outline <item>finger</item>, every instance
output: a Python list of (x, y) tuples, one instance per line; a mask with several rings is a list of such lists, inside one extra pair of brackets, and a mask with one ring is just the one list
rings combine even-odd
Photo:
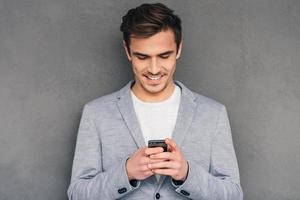
[(148, 164), (143, 165), (139, 166), (139, 171), (145, 172), (150, 171), (152, 170), (148, 167)]
[(147, 156), (159, 153), (163, 152), (163, 148), (161, 147), (155, 147), (151, 148), (146, 148), (145, 151), (145, 155), (147, 155)]
[(149, 164), (161, 162), (168, 161), (170, 160), (168, 159), (154, 158), (153, 157), (153, 160), (151, 157), (148, 163)]
[(171, 152), (174, 151), (178, 150), (177, 144), (176, 143), (173, 139), (169, 138), (168, 137), (165, 141), (165, 142), (168, 146)]
[(150, 162), (150, 158), (146, 156), (142, 156), (144, 157), (140, 157), (139, 161), (139, 165), (146, 165)]
[(150, 158), (146, 156), (144, 156), (140, 158), (139, 165), (145, 165), (153, 163), (161, 162), (165, 161), (169, 161), (169, 159), (159, 158)]
[(138, 155), (139, 154), (143, 154), (142, 155), (146, 156), (145, 151), (147, 148), (148, 147), (143, 147), (137, 150)]
[(164, 153), (153, 154), (155, 155), (150, 155), (150, 159), (162, 159), (171, 160), (175, 160), (174, 155), (172, 153), (168, 152), (162, 152)]
[(165, 162), (160, 162), (156, 163), (148, 164), (148, 168), (152, 170), (157, 169), (163, 169), (161, 168), (168, 169), (179, 169), (179, 164), (176, 162), (172, 162), (169, 161)]

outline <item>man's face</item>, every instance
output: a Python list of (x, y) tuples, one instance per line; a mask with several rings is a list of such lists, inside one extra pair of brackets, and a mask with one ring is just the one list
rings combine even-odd
[(174, 87), (173, 78), (176, 66), (176, 59), (179, 58), (181, 50), (181, 44), (177, 52), (177, 50), (174, 33), (171, 29), (167, 29), (147, 38), (136, 38), (132, 37), (130, 45), (130, 52), (128, 52), (124, 44), (128, 59), (132, 62), (133, 71), (135, 78), (135, 83), (133, 87), (135, 94), (143, 100), (154, 101), (158, 101), (166, 99), (167, 97), (171, 95)]

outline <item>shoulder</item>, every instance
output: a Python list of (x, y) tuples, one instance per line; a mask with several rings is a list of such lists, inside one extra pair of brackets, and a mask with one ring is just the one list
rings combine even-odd
[(83, 113), (88, 114), (86, 115), (97, 117), (101, 113), (105, 114), (104, 113), (115, 110), (116, 109), (117, 95), (117, 91), (109, 94), (104, 95), (90, 101), (84, 104), (83, 111)]
[(182, 90), (182, 94), (186, 96), (198, 105), (198, 107), (205, 108), (213, 110), (220, 110), (224, 109), (225, 106), (220, 102), (214, 99), (200, 94), (188, 88), (182, 83), (178, 81), (175, 82), (180, 86)]
[(195, 92), (193, 92), (194, 96), (195, 96), (195, 100), (197, 104), (208, 107), (208, 108), (220, 110), (224, 108), (226, 106), (220, 102), (212, 98), (199, 94)]
[(117, 90), (116, 92), (112, 92), (112, 93), (101, 96), (86, 103), (85, 106), (96, 108), (94, 107), (105, 106), (106, 106), (110, 104), (114, 104), (117, 100)]
[(89, 115), (93, 115), (95, 117), (99, 117), (104, 116), (108, 117), (119, 112), (118, 110), (118, 106), (117, 105), (121, 98), (124, 97), (124, 99), (128, 99), (130, 96), (128, 95), (130, 90), (130, 87), (132, 83), (132, 80), (120, 89), (111, 93), (101, 96), (95, 99), (88, 102), (84, 105), (83, 112)]
[(200, 94), (196, 93), (194, 93), (195, 99), (197, 106), (197, 113), (201, 115), (204, 113), (205, 113), (205, 115), (211, 119), (218, 119), (220, 115), (227, 114), (226, 108), (225, 105), (220, 102), (216, 100)]

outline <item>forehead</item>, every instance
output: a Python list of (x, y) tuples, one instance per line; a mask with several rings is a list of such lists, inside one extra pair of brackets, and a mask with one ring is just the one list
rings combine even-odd
[(141, 38), (131, 37), (130, 44), (130, 49), (133, 51), (142, 53), (150, 55), (153, 54), (157, 54), (161, 52), (163, 52), (171, 50), (175, 51), (176, 50), (176, 46), (175, 37), (173, 31), (169, 29), (159, 32), (152, 36), (147, 38)]

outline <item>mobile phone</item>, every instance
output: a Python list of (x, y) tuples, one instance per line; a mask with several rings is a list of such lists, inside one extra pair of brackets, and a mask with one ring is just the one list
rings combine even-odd
[(167, 152), (167, 143), (166, 145), (165, 140), (149, 140), (148, 142), (148, 146), (149, 148), (158, 147), (162, 147), (164, 150), (164, 152)]

